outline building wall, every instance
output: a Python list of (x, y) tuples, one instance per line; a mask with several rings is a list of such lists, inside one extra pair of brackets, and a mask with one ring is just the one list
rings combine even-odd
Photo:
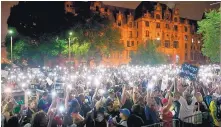
[[(120, 53), (112, 53), (109, 58), (103, 58), (102, 64), (109, 65), (115, 65), (126, 64), (130, 62), (130, 53), (137, 50), (139, 44), (142, 44), (148, 42), (148, 40), (155, 40), (155, 42), (160, 44), (157, 50), (167, 55), (171, 62), (172, 63), (179, 62), (180, 64), (184, 62), (199, 61), (203, 58), (201, 52), (201, 46), (202, 44), (200, 35), (196, 34), (195, 26), (190, 23), (188, 19), (185, 19), (183, 23), (180, 20), (179, 9), (174, 9), (171, 14), (168, 8), (162, 14), (162, 6), (158, 3), (155, 7), (154, 13), (154, 17), (152, 17), (150, 12), (146, 11), (143, 16), (135, 20), (134, 17), (131, 13), (125, 16), (120, 10), (116, 15), (116, 20), (115, 25), (120, 29), (121, 33), (121, 38), (120, 43), (124, 43), (125, 50)], [(101, 11), (101, 4), (98, 5)], [(97, 4), (101, 2), (95, 2)]]

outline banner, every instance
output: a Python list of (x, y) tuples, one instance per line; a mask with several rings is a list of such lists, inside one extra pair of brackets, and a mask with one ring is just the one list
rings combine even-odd
[(181, 77), (186, 78), (192, 81), (195, 81), (196, 80), (199, 69), (198, 67), (191, 65), (187, 63), (183, 63), (185, 64), (182, 64), (182, 66), (180, 74)]

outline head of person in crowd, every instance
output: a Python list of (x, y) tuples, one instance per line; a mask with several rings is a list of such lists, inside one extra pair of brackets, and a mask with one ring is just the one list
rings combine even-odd
[(160, 97), (161, 96), (161, 92), (159, 87), (155, 87), (152, 94), (153, 97)]
[(115, 94), (114, 89), (110, 89), (108, 90), (109, 96), (112, 100), (113, 99), (115, 98)]
[(13, 116), (8, 120), (7, 127), (19, 127), (19, 121), (18, 117), (14, 116)]
[(168, 99), (167, 98), (163, 98), (162, 101), (163, 106), (166, 106), (168, 103)]
[(29, 108), (34, 109), (38, 108), (37, 107), (37, 104), (36, 100), (31, 100), (29, 107)]
[(128, 109), (124, 108), (125, 109), (120, 109), (120, 118), (123, 120), (127, 120), (130, 115), (130, 111)]
[(196, 95), (197, 102), (203, 102), (203, 98), (201, 93), (199, 92), (197, 92)]
[(80, 105), (77, 99), (73, 99), (72, 101), (71, 99), (69, 111), (68, 112), (69, 114), (74, 113), (79, 113), (81, 108), (80, 109)]
[(141, 115), (142, 114), (141, 107), (139, 104), (134, 104), (136, 105), (133, 105), (131, 110), (133, 114), (137, 115)]
[(48, 98), (48, 92), (44, 92), (42, 96), (42, 99), (47, 100)]
[(186, 100), (188, 105), (190, 105), (192, 102), (192, 95), (188, 92), (184, 92), (184, 97)]
[(48, 121), (49, 121), (48, 117), (46, 113), (42, 111), (40, 111), (35, 114), (34, 115), (31, 122), (31, 127), (47, 127)]
[(108, 112), (112, 112), (114, 110), (114, 106), (112, 105), (114, 105), (114, 101), (112, 101), (109, 97), (106, 101), (105, 105), (107, 109)]
[(85, 101), (85, 97), (83, 93), (82, 92), (79, 96), (79, 100), (81, 104), (82, 103)]

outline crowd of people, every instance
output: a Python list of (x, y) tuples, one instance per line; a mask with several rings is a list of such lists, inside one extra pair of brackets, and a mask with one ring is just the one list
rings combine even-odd
[[(130, 67), (108, 68), (103, 69), (99, 68), (92, 70), (83, 68), (82, 71), (66, 72), (59, 73), (59, 66), (55, 73), (54, 71), (47, 72), (46, 77), (51, 79), (54, 83), (50, 83), (49, 79), (45, 80), (46, 84), (38, 88), (30, 89), (28, 85), (20, 84), (18, 81), (21, 76), (21, 81), (28, 80), (32, 80), (37, 77), (41, 77), (40, 81), (43, 81), (41, 75), (34, 72), (35, 76), (27, 76), (30, 72), (21, 75), (21, 71), (14, 71), (18, 73), (15, 77), (15, 73), (8, 74), (9, 80), (13, 78), (16, 85), (21, 87), (24, 92), (23, 97), (15, 97), (14, 92), (2, 92), (1, 127), (140, 127), (144, 126), (149, 127), (193, 127), (197, 126), (204, 127), (221, 127), (221, 82), (219, 72), (213, 71), (207, 67), (203, 67), (204, 69), (199, 71), (197, 80), (191, 81), (185, 79), (179, 76), (180, 67), (164, 66), (155, 67)], [(63, 93), (56, 92), (56, 86), (63, 87)], [(28, 101), (24, 100), (28, 97)], [(49, 76), (54, 76), (53, 78)], [(29, 79), (24, 78), (29, 77)]]

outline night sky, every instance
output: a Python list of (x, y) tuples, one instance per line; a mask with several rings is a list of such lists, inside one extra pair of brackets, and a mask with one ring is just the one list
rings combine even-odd
[[(168, 1), (170, 2), (164, 1), (160, 1), (160, 3), (168, 4), (166, 5), (170, 7), (170, 8), (177, 7), (180, 11), (180, 15), (181, 17), (196, 20), (200, 20), (202, 17), (203, 13), (206, 9), (215, 8), (217, 8), (216, 9), (220, 7), (220, 4), (212, 5), (209, 4), (214, 3), (216, 2), (212, 1), (214, 2), (210, 1)], [(7, 19), (10, 14), (10, 7), (11, 7), (19, 2), (17, 1), (1, 1), (1, 42), (3, 42), (7, 33)], [(105, 1), (104, 4), (121, 7), (129, 8), (134, 9), (138, 6), (140, 2), (138, 1)]]

